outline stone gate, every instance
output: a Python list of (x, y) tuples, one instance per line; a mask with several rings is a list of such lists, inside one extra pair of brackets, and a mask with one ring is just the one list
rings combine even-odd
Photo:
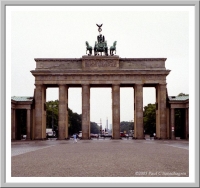
[(144, 139), (143, 116), (143, 87), (155, 87), (156, 93), (156, 135), (158, 138), (165, 139), (170, 137), (170, 131), (167, 127), (167, 116), (166, 99), (167, 95), (166, 82), (166, 76), (169, 74), (170, 70), (166, 70), (165, 65), (166, 58), (121, 58), (115, 55), (113, 56), (82, 56), (82, 58), (36, 58), (36, 69), (31, 71), (31, 72), (35, 78), (35, 96), (33, 132), (33, 139), (46, 139), (46, 89), (49, 87), (59, 87), (59, 106), (58, 139), (64, 139), (68, 138), (68, 89), (71, 87), (82, 87), (82, 139), (90, 139), (90, 87), (108, 87), (112, 88), (112, 133), (113, 139), (120, 139), (120, 87), (132, 87), (134, 90), (134, 137), (138, 139)]

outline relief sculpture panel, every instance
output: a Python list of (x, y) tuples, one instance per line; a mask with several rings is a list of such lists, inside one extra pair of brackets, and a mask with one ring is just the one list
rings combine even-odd
[(86, 56), (85, 58), (83, 55), (82, 62), (82, 68), (85, 69), (92, 69), (105, 70), (118, 69), (119, 67), (119, 58), (118, 56), (114, 57), (108, 57), (110, 58), (101, 56), (90, 57)]

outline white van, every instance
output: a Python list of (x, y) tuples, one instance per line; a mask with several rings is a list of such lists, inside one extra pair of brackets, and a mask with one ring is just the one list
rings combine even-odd
[(82, 138), (82, 131), (79, 131), (78, 137), (81, 138)]

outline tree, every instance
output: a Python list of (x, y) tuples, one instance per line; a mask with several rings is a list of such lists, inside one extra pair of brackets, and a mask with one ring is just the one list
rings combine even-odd
[(59, 107), (58, 109), (59, 101), (57, 100), (53, 101), (46, 102), (46, 127), (49, 128), (54, 128), (52, 129), (57, 130), (58, 128), (58, 114), (59, 110), (58, 112)]
[(134, 128), (134, 122), (125, 121), (121, 121), (123, 122), (120, 122), (120, 132), (122, 132), (126, 131), (126, 133), (129, 133), (129, 130), (133, 130)]
[(178, 96), (188, 96), (190, 94), (179, 93)]
[(148, 105), (144, 107), (143, 119), (144, 123), (144, 127), (145, 133), (149, 134), (157, 132), (156, 131), (156, 104), (148, 104)]
[[(50, 101), (46, 102), (46, 127), (48, 128), (52, 128), (52, 124), (55, 131), (59, 130), (58, 129), (59, 105), (59, 101), (57, 100), (53, 101)], [(74, 133), (79, 133), (77, 132), (81, 131), (81, 115), (73, 112), (72, 110), (68, 108), (68, 121), (69, 127), (68, 131), (69, 135), (72, 135)]]
[(98, 134), (100, 133), (100, 126), (98, 124), (94, 122), (90, 122), (90, 129), (91, 133)]

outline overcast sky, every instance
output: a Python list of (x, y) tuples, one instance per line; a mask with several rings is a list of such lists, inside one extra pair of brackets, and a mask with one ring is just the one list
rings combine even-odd
[[(35, 79), (30, 71), (35, 69), (36, 65), (34, 58), (80, 58), (86, 54), (86, 50), (85, 41), (88, 41), (91, 46), (93, 46), (98, 34), (98, 30), (96, 23), (100, 24), (103, 23), (102, 32), (106, 39), (109, 47), (117, 40), (117, 54), (121, 58), (167, 58), (165, 65), (167, 69), (172, 70), (167, 77), (167, 88), (169, 96), (176, 95), (182, 92), (189, 94), (189, 60), (189, 36), (190, 30), (189, 23), (189, 8), (187, 7), (127, 7), (65, 7), (38, 7), (15, 7), (9, 8), (7, 14), (11, 17), (7, 17), (7, 24), (8, 28), (7, 37), (10, 37), (10, 45), (11, 77), (11, 96), (33, 96)], [(105, 127), (107, 117), (110, 125), (112, 122), (112, 113), (111, 109), (112, 101), (110, 88), (91, 88), (91, 105), (90, 116), (91, 120), (98, 123), (102, 120), (103, 127)], [(120, 93), (120, 121), (129, 121), (133, 120), (133, 88), (121, 88)], [(81, 88), (69, 88), (69, 108), (80, 114), (82, 109)], [(155, 103), (155, 88), (144, 88), (143, 99), (144, 107), (149, 103)], [(47, 89), (47, 101), (58, 99), (58, 88), (54, 89)]]

